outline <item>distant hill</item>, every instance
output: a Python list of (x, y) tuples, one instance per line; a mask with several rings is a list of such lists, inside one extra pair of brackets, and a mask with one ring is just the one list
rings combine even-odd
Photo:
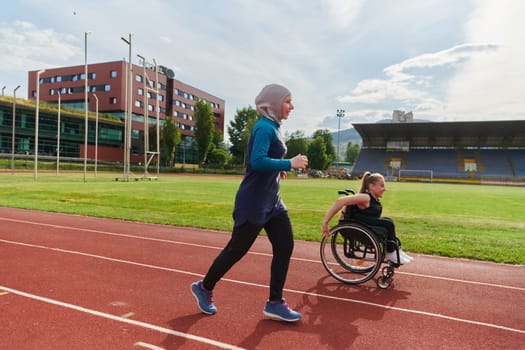
[[(362, 144), (362, 140), (360, 136), (354, 128), (349, 128), (351, 129), (340, 130), (339, 136), (339, 140), (340, 154), (341, 155), (345, 154), (348, 142), (352, 142), (352, 144), (358, 144), (361, 148)], [(331, 134), (333, 139), (333, 143), (334, 149), (337, 149), (338, 137), (338, 132), (336, 131)], [(306, 139), (311, 140), (311, 136)]]
[[(339, 135), (339, 141), (341, 149), (346, 149), (346, 144), (347, 146), (348, 142), (352, 142), (352, 144), (357, 144), (362, 145), (362, 140), (360, 136), (354, 128), (349, 128), (351, 129), (340, 130)], [(336, 131), (332, 133), (331, 132), (333, 139), (334, 147), (337, 147), (338, 137), (338, 132)]]

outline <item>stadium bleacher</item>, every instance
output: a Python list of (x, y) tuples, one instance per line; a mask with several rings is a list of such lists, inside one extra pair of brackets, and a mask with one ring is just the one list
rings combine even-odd
[(362, 138), (363, 144), (352, 171), (353, 177), (359, 177), (366, 171), (375, 171), (395, 179), (401, 169), (405, 173), (421, 171), (432, 172), (434, 180), (482, 183), (484, 178), (499, 179), (509, 182), (523, 183), (525, 179), (525, 121), (456, 122), (400, 122), (353, 125)]

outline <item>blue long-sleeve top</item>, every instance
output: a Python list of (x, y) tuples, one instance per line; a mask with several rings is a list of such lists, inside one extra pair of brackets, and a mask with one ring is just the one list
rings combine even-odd
[(264, 117), (258, 120), (253, 128), (247, 145), (245, 158), (246, 172), (236, 195), (233, 217), (235, 227), (247, 222), (263, 226), (272, 217), (287, 210), (280, 196), (280, 172), (291, 170), (291, 160), (284, 159), (287, 149), (281, 137), (278, 123)]

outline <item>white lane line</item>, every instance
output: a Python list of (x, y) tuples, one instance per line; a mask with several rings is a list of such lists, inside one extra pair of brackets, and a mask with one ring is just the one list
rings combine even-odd
[(368, 302), (360, 300), (337, 297), (310, 292), (291, 290), (286, 290), (290, 292), (299, 293), (311, 296), (324, 298), (342, 301), (346, 301), (355, 303), (382, 308), (404, 312), (427, 316), (437, 318), (460, 322), (470, 324), (503, 330), (518, 333), (525, 334), (525, 330), (512, 328), (489, 323), (482, 322), (471, 320), (454, 317), (435, 313), (392, 306)]
[[(158, 242), (172, 244), (218, 250), (222, 250), (223, 246), (219, 247), (185, 242), (164, 239), (147, 237), (104, 231), (90, 229), (86, 229), (66, 226), (52, 224), (48, 224), (30, 221), (5, 218), (0, 218), (0, 220), (49, 227), (74, 231), (88, 232), (93, 233), (111, 236), (121, 237)], [(451, 281), (459, 283), (472, 284), (490, 287), (516, 290), (521, 291), (525, 291), (525, 288), (491, 283), (451, 278), (424, 274), (413, 273), (400, 271), (396, 271), (395, 273), (409, 275), (415, 277)], [(292, 257), (292, 260), (320, 264), (321, 260), (315, 260), (302, 258)], [(249, 251), (248, 254), (252, 255), (265, 256), (271, 257), (273, 254)], [(516, 265), (508, 265), (513, 267)], [(519, 268), (521, 266), (515, 266)]]
[(142, 342), (138, 342), (133, 345), (136, 346), (141, 347), (153, 350), (165, 350), (164, 348), (160, 347), (150, 344)]
[(95, 316), (125, 323), (144, 328), (163, 333), (191, 340), (225, 349), (237, 349), (235, 350), (243, 349), (236, 346), (221, 342), (211, 339), (177, 331), (135, 320), (125, 318), (102, 312), (85, 308), (81, 306), (63, 302), (45, 297), (40, 296), (9, 288), (4, 286), (0, 286), (0, 290), (8, 291), (13, 294), (46, 303), (89, 314)]
[(518, 287), (491, 283), (485, 282), (472, 281), (454, 278), (437, 276), (422, 274), (411, 273), (411, 272), (396, 271), (396, 273), (418, 277), (425, 278), (441, 280), (456, 282), (461, 283), (478, 285), (499, 288), (508, 289), (520, 291), (525, 291), (525, 288)]
[(41, 249), (55, 251), (63, 253), (71, 254), (89, 257), (99, 259), (132, 265), (142, 267), (160, 270), (179, 273), (189, 275), (200, 277), (204, 277), (202, 274), (187, 272), (189, 271), (180, 270), (164, 267), (141, 263), (131, 261), (108, 257), (75, 251), (37, 245), (0, 239), (0, 242), (16, 245), (24, 246), (28, 247)]
[[(429, 312), (391, 306), (354, 299), (338, 297), (299, 290), (287, 289), (283, 291), (294, 293), (301, 295), (305, 295), (360, 304), (386, 309), (423, 315), (436, 318), (451, 320), (459, 322), (504, 330), (512, 332), (525, 334), (525, 330), (517, 329), (489, 323), (481, 322), (465, 319)], [(54, 251), (64, 253), (84, 256), (142, 267), (160, 270), (195, 276), (202, 277), (204, 275), (187, 271), (152, 265), (140, 263), (124, 260), (67, 250), (62, 249), (17, 242), (8, 241), (0, 239), (0, 242)], [(221, 281), (227, 281), (232, 283), (267, 289), (267, 285), (225, 278)]]

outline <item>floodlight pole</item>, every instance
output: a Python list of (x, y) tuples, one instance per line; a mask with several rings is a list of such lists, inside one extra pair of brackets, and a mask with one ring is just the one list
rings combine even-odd
[(4, 91), (6, 88), (6, 86), (3, 86), (2, 89), (2, 96), (4, 96)]
[(85, 57), (85, 61), (84, 68), (85, 78), (84, 97), (85, 109), (84, 144), (84, 170), (83, 179), (86, 183), (87, 163), (87, 157), (88, 135), (88, 73), (87, 52), (88, 46), (87, 41), (88, 35), (92, 32), (85, 32), (85, 51), (84, 49)]
[(34, 154), (34, 179), (36, 180), (38, 176), (38, 149), (39, 127), (39, 111), (40, 95), (39, 97), (40, 76), (44, 71), (45, 73), (45, 69), (44, 69), (37, 72), (36, 87), (36, 101), (35, 124), (35, 138), (34, 143), (35, 141)]
[[(340, 125), (341, 117), (342, 119), (345, 115), (345, 110), (339, 110), (338, 108), (337, 112), (338, 122), (337, 144), (336, 158), (336, 162), (339, 162), (339, 156), (340, 138)], [(337, 168), (339, 168), (338, 165)]]
[(156, 97), (156, 147), (157, 157), (156, 172), (157, 178), (159, 177), (160, 169), (160, 129), (159, 131), (160, 120), (159, 96), (160, 91), (159, 84), (158, 66), (155, 59), (153, 57), (153, 61), (155, 65), (156, 83), (157, 94)]
[(15, 143), (15, 132), (16, 112), (16, 91), (20, 88), (19, 84), (13, 91), (13, 102), (12, 123), (12, 137), (11, 158), (11, 165), (12, 173), (14, 176), (14, 163)]
[(125, 123), (125, 139), (124, 143), (125, 147), (124, 154), (124, 179), (127, 180), (129, 179), (130, 165), (131, 141), (132, 115), (132, 75), (133, 71), (132, 66), (132, 43), (131, 39), (132, 33), (129, 33), (129, 39), (121, 38), (124, 42), (128, 44), (129, 48), (129, 59), (128, 63), (127, 84), (127, 113)]
[(93, 97), (95, 98), (96, 106), (95, 111), (96, 115), (95, 124), (95, 158), (94, 171), (95, 177), (97, 176), (98, 150), (98, 124), (99, 120), (98, 111), (98, 97), (93, 92)]
[(146, 178), (148, 174), (147, 173), (148, 158), (149, 144), (149, 138), (148, 129), (149, 125), (148, 121), (149, 115), (149, 110), (148, 92), (147, 79), (148, 81), (146, 70), (146, 59), (142, 55), (138, 54), (137, 55), (142, 61), (144, 78), (143, 76), (143, 86), (144, 100), (143, 104), (144, 104), (143, 108), (144, 128), (144, 178)]
[(57, 127), (57, 151), (56, 149), (57, 155), (57, 162), (56, 173), (57, 177), (59, 175), (60, 161), (60, 144), (61, 124), (61, 94), (59, 89), (57, 90), (58, 96), (58, 106)]

